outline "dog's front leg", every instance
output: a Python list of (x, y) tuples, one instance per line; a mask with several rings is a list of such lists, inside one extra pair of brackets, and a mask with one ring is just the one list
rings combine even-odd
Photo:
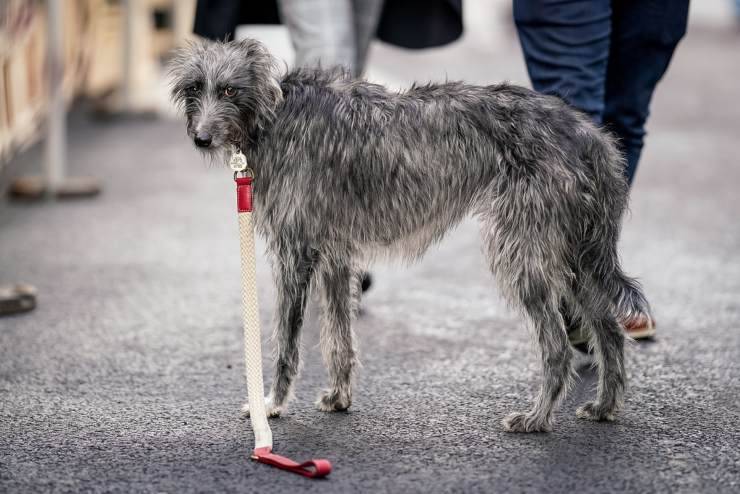
[(352, 398), (351, 389), (353, 373), (357, 361), (351, 325), (356, 313), (359, 301), (360, 271), (352, 268), (352, 262), (343, 262), (332, 259), (322, 262), (319, 271), (323, 308), (323, 319), (321, 325), (320, 336), (322, 352), (328, 371), (330, 387), (320, 395), (316, 405), (321, 411), (342, 411), (350, 407)]
[[(277, 249), (276, 259), (273, 267), (277, 294), (274, 335), (275, 351), (275, 369), (271, 390), (266, 399), (267, 416), (275, 417), (284, 412), (292, 395), (292, 387), (300, 366), (300, 335), (309, 288), (313, 274), (316, 257), (311, 249), (307, 247), (299, 250), (291, 249)], [(243, 411), (248, 414), (248, 405), (244, 405)]]

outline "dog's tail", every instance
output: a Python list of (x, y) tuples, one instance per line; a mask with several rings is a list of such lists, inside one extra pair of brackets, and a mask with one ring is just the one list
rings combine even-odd
[(634, 321), (641, 317), (648, 317), (652, 325), (653, 319), (650, 306), (640, 284), (637, 280), (626, 275), (619, 268), (615, 274), (614, 281), (617, 293), (614, 299), (615, 315), (620, 322), (625, 323), (629, 321)]
[(643, 317), (647, 317), (652, 325), (653, 319), (650, 305), (638, 280), (625, 274), (620, 265), (616, 251), (610, 241), (605, 239), (601, 246), (593, 248), (589, 256), (594, 264), (588, 269), (597, 287), (601, 287), (611, 304), (614, 315), (620, 323), (626, 324), (631, 321), (636, 322)]
[(622, 323), (644, 316), (653, 321), (650, 306), (639, 282), (635, 279), (625, 274), (620, 264), (617, 246), (623, 216), (627, 209), (628, 187), (624, 174), (625, 165), (624, 159), (618, 150), (615, 142), (609, 135), (599, 134), (591, 150), (596, 170), (592, 184), (593, 201), (590, 205), (587, 234), (584, 239), (581, 266), (590, 265), (588, 270), (607, 293), (617, 319)]

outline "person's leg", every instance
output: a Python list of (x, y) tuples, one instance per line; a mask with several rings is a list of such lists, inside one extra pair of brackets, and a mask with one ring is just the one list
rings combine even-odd
[(689, 0), (614, 0), (613, 5), (612, 38), (607, 72), (605, 96), (604, 123), (617, 136), (627, 161), (626, 176), (631, 184), (635, 173), (643, 145), (645, 133), (644, 126), (649, 114), (649, 106), (654, 89), (666, 70), (677, 45), (686, 32)]
[(535, 90), (547, 94), (557, 95), (575, 107), (589, 114), (597, 123), (601, 123), (604, 106), (604, 90), (610, 40), (611, 18), (611, 0), (514, 0), (513, 5), (514, 18), (532, 84)]
[(280, 15), (290, 34), (296, 53), (296, 67), (311, 67), (320, 66), (325, 68), (341, 65), (354, 72), (356, 68), (357, 53), (353, 9), (351, 0), (279, 0)]
[(360, 76), (364, 69), (370, 44), (376, 32), (384, 0), (353, 0), (354, 20), (356, 47), (356, 57), (355, 70), (353, 75)]

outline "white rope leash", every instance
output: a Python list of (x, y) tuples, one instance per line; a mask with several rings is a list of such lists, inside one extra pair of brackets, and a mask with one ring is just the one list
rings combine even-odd
[(255, 438), (255, 446), (251, 459), (309, 477), (318, 478), (328, 475), (331, 471), (331, 463), (323, 459), (313, 459), (300, 464), (272, 452), (272, 433), (268, 423), (264, 397), (261, 350), (261, 332), (256, 281), (256, 269), (254, 227), (252, 212), (252, 176), (236, 177), (246, 169), (246, 158), (239, 152), (232, 156), (231, 165), (235, 172), (235, 179), (237, 186), (237, 198), (241, 260), (243, 326), (244, 332), (244, 351), (250, 418)]
[(240, 212), (238, 213), (240, 241), (241, 261), (243, 325), (244, 335), (244, 355), (246, 372), (250, 418), (255, 437), (255, 448), (272, 447), (272, 433), (268, 423), (264, 398), (261, 349), (261, 332), (256, 283), (256, 264), (252, 212)]

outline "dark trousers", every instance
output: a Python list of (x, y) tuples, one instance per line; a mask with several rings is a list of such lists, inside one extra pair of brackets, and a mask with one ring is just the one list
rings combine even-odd
[(627, 162), (626, 177), (632, 182), (642, 149), (651, 98), (656, 85), (666, 71), (676, 46), (686, 31), (689, 0), (514, 0), (514, 17), (529, 73), (534, 89), (540, 92), (559, 96), (575, 107), (589, 114), (597, 124), (602, 124), (618, 137)]

